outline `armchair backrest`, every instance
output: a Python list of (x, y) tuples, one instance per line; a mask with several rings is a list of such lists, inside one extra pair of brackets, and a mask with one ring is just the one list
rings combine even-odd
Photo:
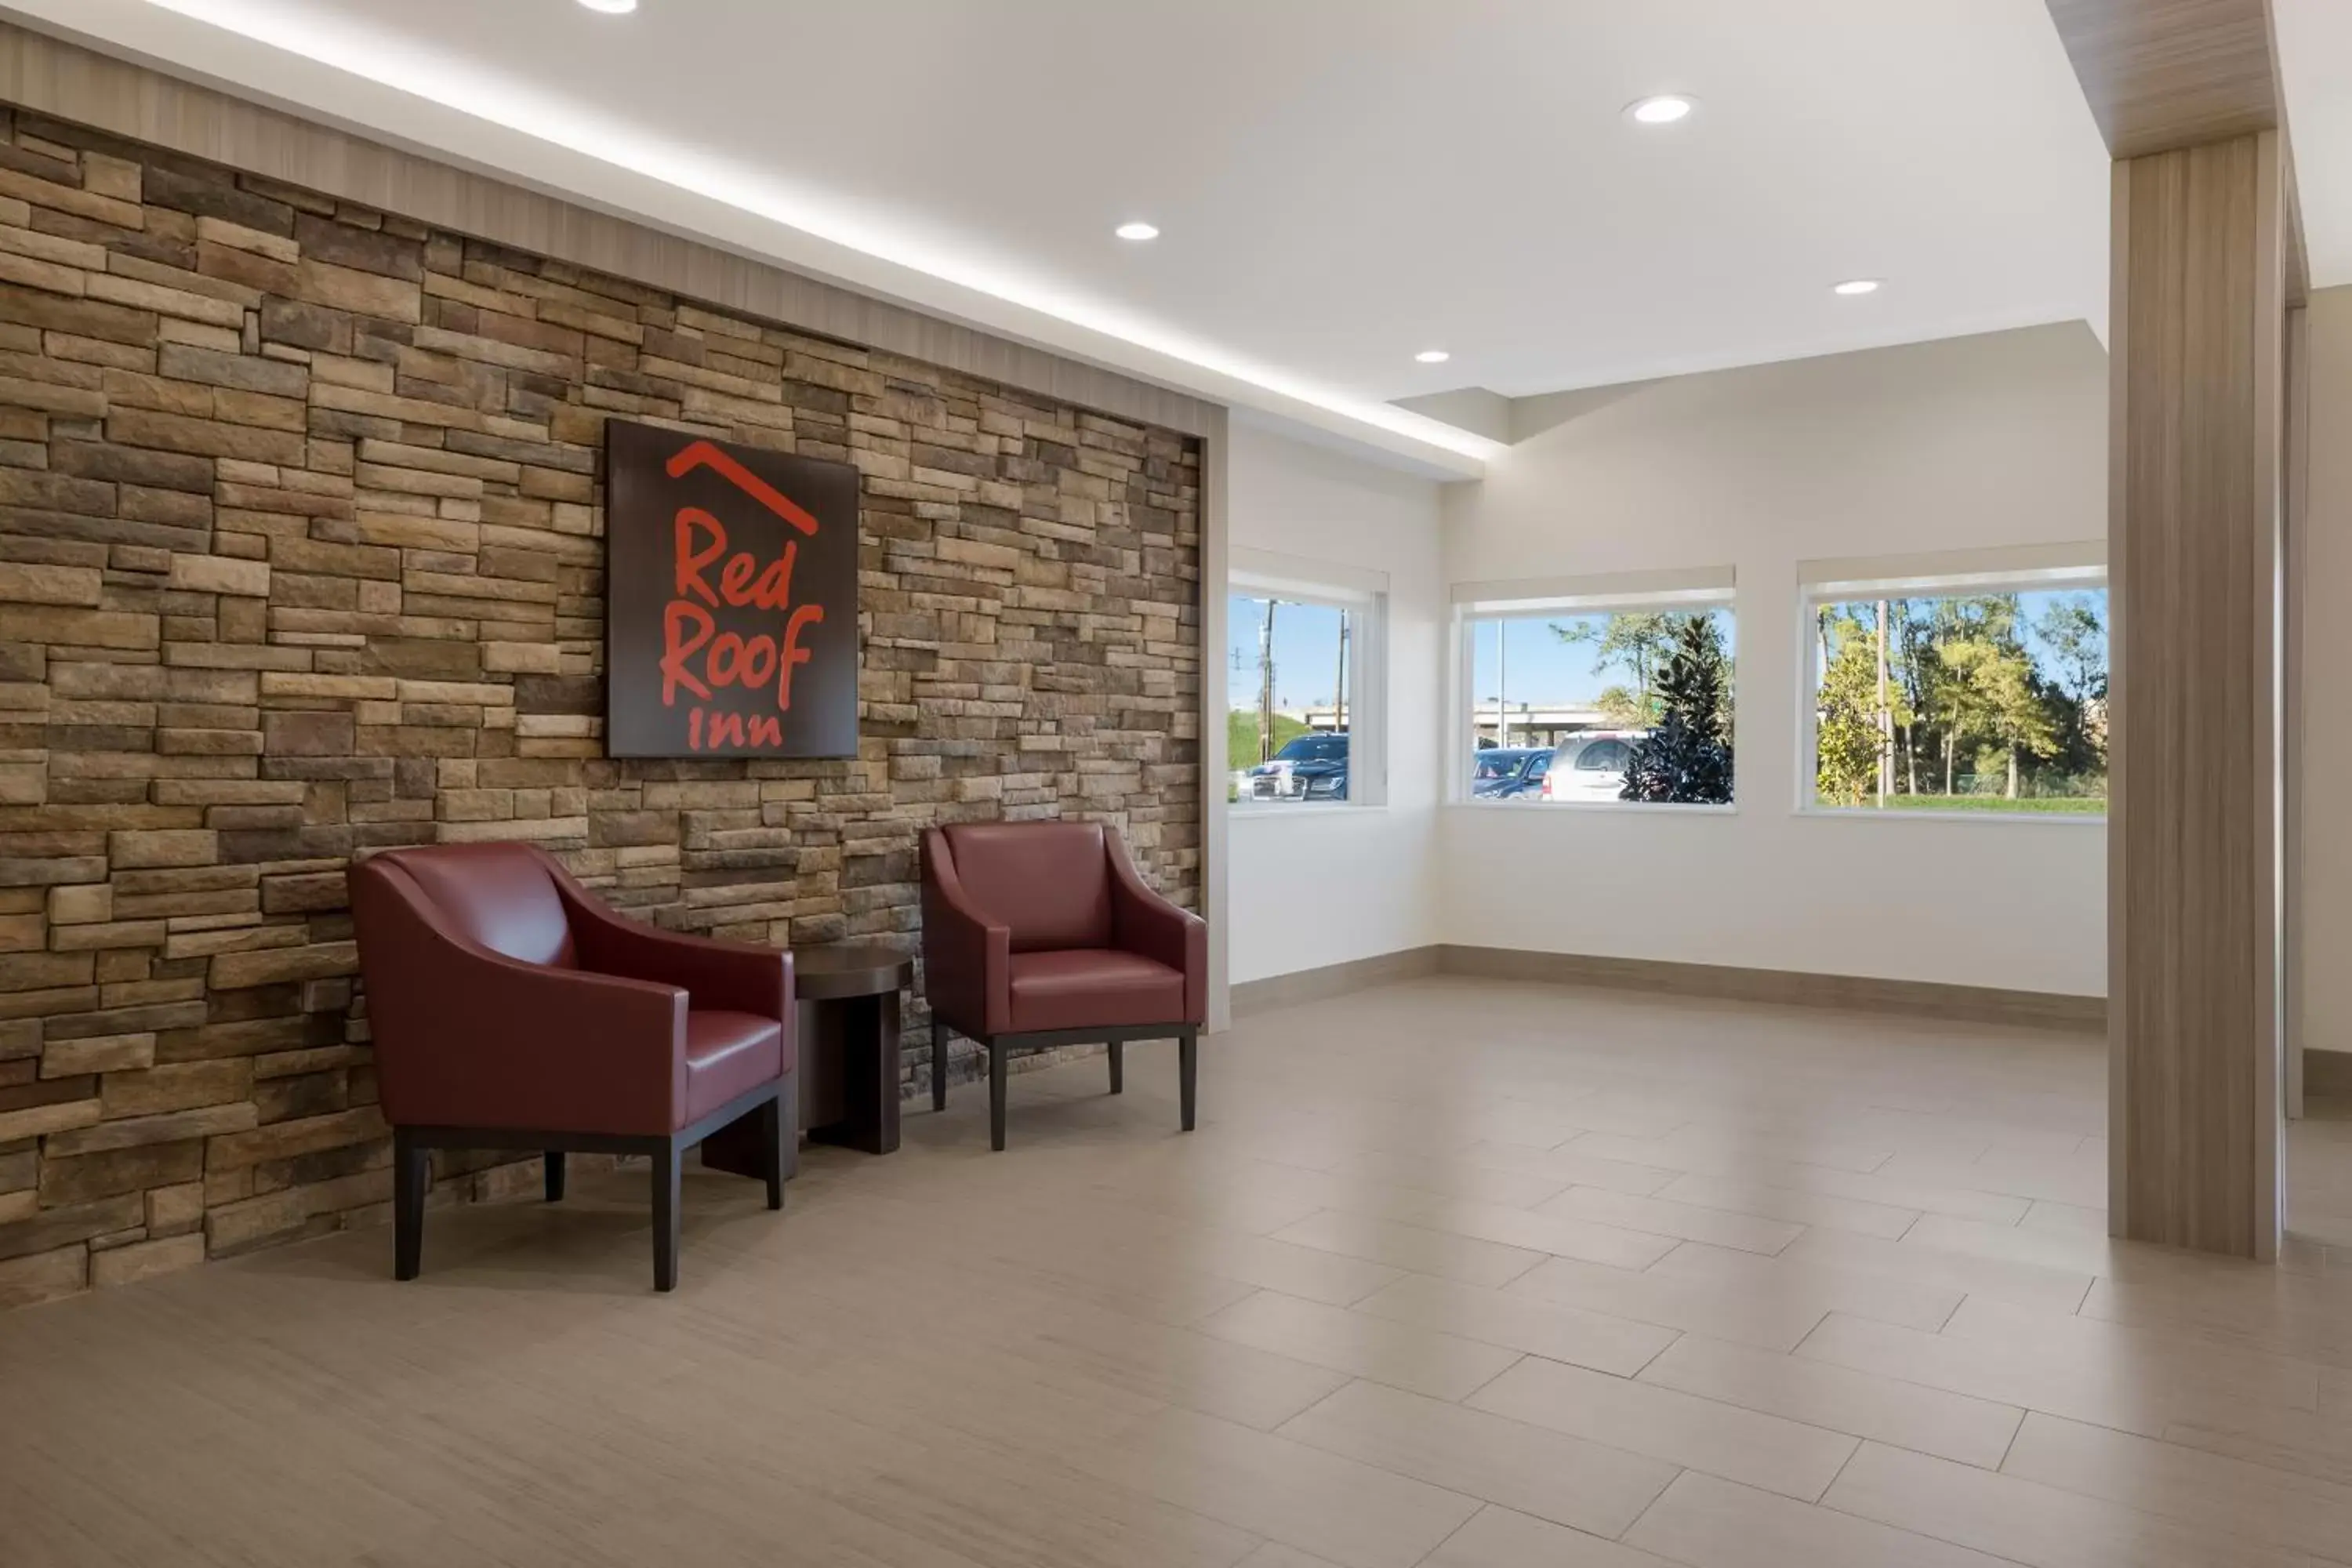
[(570, 968), (577, 963), (570, 921), (551, 872), (538, 850), (520, 843), (488, 842), (403, 848), (374, 857), (368, 864), (383, 863), (409, 877), (447, 931), (520, 962)]
[(943, 832), (957, 878), (981, 913), (1010, 929), (1012, 952), (1104, 948), (1113, 944), (1112, 894), (1106, 827), (1097, 823), (1040, 821), (964, 824), (947, 826)]

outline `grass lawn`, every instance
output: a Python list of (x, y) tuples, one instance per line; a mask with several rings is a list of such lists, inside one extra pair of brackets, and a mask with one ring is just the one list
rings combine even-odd
[[(1256, 764), (1259, 761), (1258, 714), (1253, 708), (1229, 711), (1228, 757), (1230, 765), (1236, 768)], [(1273, 746), (1276, 751), (1294, 738), (1309, 732), (1307, 724), (1278, 712), (1274, 718)]]
[(1889, 797), (1890, 809), (1934, 812), (1959, 812), (2009, 815), (2029, 814), (2104, 816), (2107, 802), (2098, 797), (2060, 797), (2010, 799), (1997, 796), (1921, 795), (1897, 795)]

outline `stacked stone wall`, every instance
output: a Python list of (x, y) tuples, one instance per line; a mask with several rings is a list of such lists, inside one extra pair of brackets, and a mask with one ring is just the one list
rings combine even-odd
[[(391, 846), (520, 837), (542, 844), (630, 914), (671, 928), (778, 943), (917, 936), (916, 835), (938, 820), (1072, 814), (1115, 822), (1162, 890), (1194, 904), (1200, 868), (1199, 447), (1194, 441), (140, 147), (0, 110), (0, 1305), (40, 1300), (381, 1216), (391, 1189), (343, 877), (352, 858)], [(854, 463), (862, 471), (860, 754), (845, 762), (616, 762), (603, 756), (602, 430), (615, 416)], [(498, 1196), (527, 1168), (454, 1162), (438, 1173), (445, 1197)]]

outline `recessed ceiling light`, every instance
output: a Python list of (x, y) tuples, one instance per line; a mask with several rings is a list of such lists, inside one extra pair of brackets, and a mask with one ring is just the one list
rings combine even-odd
[(1115, 231), (1118, 237), (1131, 241), (1148, 241), (1158, 237), (1160, 232), (1155, 225), (1140, 221), (1132, 221), (1119, 225)]
[(1881, 288), (1881, 280), (1874, 279), (1856, 279), (1839, 282), (1833, 286), (1833, 292), (1841, 296), (1860, 296), (1874, 293)]
[(1414, 356), (1417, 362), (1426, 364), (1433, 364), (1444, 363), (1450, 359), (1450, 353), (1446, 351), (1439, 349), (1432, 349), (1420, 352)]
[(1696, 106), (1694, 100), (1686, 97), (1670, 94), (1649, 97), (1630, 104), (1625, 110), (1626, 116), (1637, 123), (1653, 126), (1671, 124), (1682, 121), (1692, 114)]
[(578, 0), (579, 4), (593, 11), (609, 15), (623, 15), (635, 12), (638, 5), (638, 0)]

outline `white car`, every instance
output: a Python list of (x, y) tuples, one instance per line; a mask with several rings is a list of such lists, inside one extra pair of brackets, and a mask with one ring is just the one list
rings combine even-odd
[(1583, 803), (1612, 802), (1620, 800), (1633, 745), (1647, 736), (1647, 730), (1583, 731), (1570, 736), (1555, 748), (1541, 783), (1541, 798), (1548, 802)]

